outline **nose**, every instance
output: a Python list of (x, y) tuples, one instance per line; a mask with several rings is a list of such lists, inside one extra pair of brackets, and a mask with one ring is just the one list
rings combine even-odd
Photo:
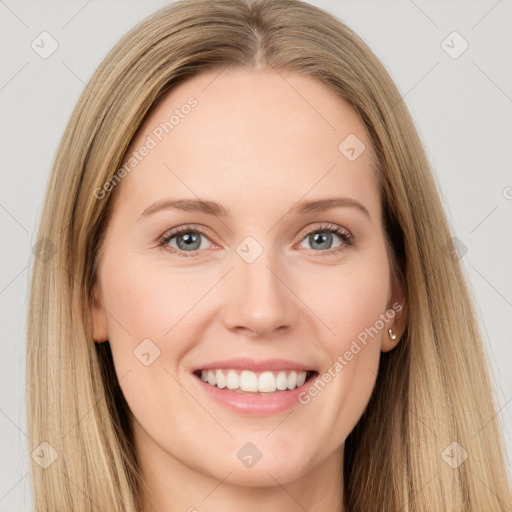
[(287, 271), (274, 259), (267, 258), (265, 252), (255, 261), (248, 263), (240, 258), (235, 259), (234, 267), (224, 283), (226, 302), (222, 314), (224, 325), (229, 329), (254, 337), (268, 337), (278, 333), (282, 334), (293, 327), (298, 317), (298, 302), (287, 279)]

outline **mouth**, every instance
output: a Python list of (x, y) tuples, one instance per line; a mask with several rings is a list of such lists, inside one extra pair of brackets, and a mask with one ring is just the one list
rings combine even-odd
[(222, 390), (227, 390), (242, 394), (263, 395), (283, 391), (292, 391), (303, 386), (307, 382), (316, 377), (319, 373), (315, 370), (289, 369), (265, 370), (260, 372), (245, 369), (231, 368), (211, 368), (207, 369), (199, 369), (192, 372), (196, 377), (205, 383), (215, 388)]
[(221, 406), (237, 414), (261, 417), (278, 413), (296, 407), (302, 403), (299, 398), (312, 381), (320, 376), (318, 371), (297, 361), (282, 359), (275, 359), (255, 360), (250, 357), (240, 356), (232, 359), (212, 361), (191, 369), (192, 377), (197, 383), (197, 389), (207, 397)]

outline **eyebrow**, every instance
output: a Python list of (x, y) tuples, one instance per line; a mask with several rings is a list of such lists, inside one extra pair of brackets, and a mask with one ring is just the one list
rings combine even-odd
[[(155, 202), (143, 211), (137, 220), (141, 219), (162, 210), (175, 209), (185, 211), (194, 211), (214, 216), (225, 217), (229, 216), (229, 212), (219, 203), (212, 201), (197, 199), (166, 199)], [(345, 197), (337, 197), (333, 198), (327, 198), (308, 201), (303, 201), (295, 205), (291, 210), (293, 213), (301, 215), (309, 213), (324, 211), (340, 207), (349, 207), (354, 208), (361, 212), (371, 221), (371, 217), (369, 211), (364, 205), (354, 199)]]

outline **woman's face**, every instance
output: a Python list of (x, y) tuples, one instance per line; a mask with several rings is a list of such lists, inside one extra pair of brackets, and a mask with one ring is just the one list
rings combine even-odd
[[(398, 314), (404, 291), (391, 277), (381, 214), (381, 203), (370, 142), (357, 115), (326, 86), (309, 77), (270, 71), (225, 70), (201, 74), (173, 89), (149, 115), (127, 153), (127, 172), (120, 183), (99, 262), (93, 315), (95, 339), (110, 341), (117, 377), (133, 416), (136, 446), (143, 465), (156, 471), (171, 468), (186, 474), (191, 471), (242, 485), (284, 485), (314, 472), (340, 467), (344, 441), (365, 410), (375, 382), (380, 352), (392, 349), (402, 333), (404, 312)], [(387, 333), (390, 327), (400, 335), (394, 342)]]

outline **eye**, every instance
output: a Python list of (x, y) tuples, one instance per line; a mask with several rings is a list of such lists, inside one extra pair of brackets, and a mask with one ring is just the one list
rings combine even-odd
[[(185, 257), (198, 256), (201, 250), (208, 248), (208, 243), (204, 243), (204, 239), (210, 241), (205, 231), (197, 226), (189, 225), (185, 225), (174, 229), (162, 235), (159, 241), (159, 246), (163, 247), (168, 250), (170, 249), (181, 257)], [(302, 243), (306, 242), (311, 244), (311, 249), (317, 252), (323, 252), (329, 255), (343, 250), (346, 246), (350, 246), (354, 244), (353, 236), (345, 229), (333, 224), (323, 224), (302, 234), (303, 240), (299, 246), (303, 248)], [(337, 245), (333, 247), (336, 237), (341, 240)]]
[(169, 247), (177, 251), (179, 256), (189, 257), (198, 255), (197, 251), (206, 248), (203, 239), (209, 240), (205, 232), (197, 227), (189, 226), (181, 226), (165, 234), (160, 238), (159, 245), (165, 248)]
[[(345, 229), (333, 224), (325, 224), (318, 226), (302, 235), (305, 237), (301, 243), (301, 247), (304, 242), (309, 243), (312, 249), (318, 252), (328, 252), (328, 254), (336, 253), (342, 250), (347, 246), (353, 245), (354, 240), (351, 234)], [(333, 242), (336, 242), (336, 237), (342, 241), (333, 247)]]

